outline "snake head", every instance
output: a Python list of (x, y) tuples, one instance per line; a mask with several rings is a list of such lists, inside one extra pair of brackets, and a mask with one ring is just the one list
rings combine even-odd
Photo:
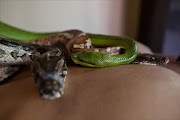
[(135, 64), (142, 64), (153, 65), (157, 65), (161, 66), (166, 65), (169, 61), (168, 57), (161, 56), (149, 54), (147, 53), (139, 53), (137, 57), (132, 63)]
[(110, 60), (108, 58), (109, 55), (101, 53), (94, 51), (83, 51), (81, 52), (75, 53), (71, 55), (71, 59), (77, 64), (79, 64), (83, 66), (94, 67), (107, 67), (105, 66), (109, 64), (108, 63)]
[(43, 55), (35, 56), (35, 58), (33, 60), (31, 68), (33, 75), (38, 87), (39, 92), (42, 97), (46, 99), (53, 99), (61, 97), (63, 94), (64, 86), (67, 72), (67, 68), (66, 63), (64, 59), (65, 57), (63, 52), (58, 49), (56, 50), (57, 49), (50, 51), (49, 51), (42, 54)]

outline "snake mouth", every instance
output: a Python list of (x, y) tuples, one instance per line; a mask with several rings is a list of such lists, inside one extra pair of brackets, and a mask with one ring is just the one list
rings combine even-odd
[(95, 65), (90, 63), (88, 63), (80, 58), (79, 55), (79, 53), (74, 53), (76, 54), (72, 54), (71, 59), (75, 62), (73, 63), (79, 64), (85, 66), (91, 67), (95, 67)]
[(58, 91), (52, 91), (52, 89), (50, 93), (44, 93), (44, 91), (41, 95), (43, 98), (52, 100), (53, 99), (60, 98), (61, 97), (61, 93)]
[(48, 80), (41, 82), (39, 85), (39, 90), (40, 96), (41, 96), (46, 99), (53, 99), (60, 98), (62, 96), (63, 92), (60, 90), (62, 89), (60, 85), (57, 81), (53, 80)]

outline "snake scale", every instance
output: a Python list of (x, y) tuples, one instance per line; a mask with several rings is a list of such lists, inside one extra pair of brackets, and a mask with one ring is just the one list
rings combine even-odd
[[(0, 35), (5, 37), (0, 37), (0, 65), (4, 66), (0, 71), (0, 80), (3, 81), (7, 78), (14, 73), (19, 70), (19, 65), (27, 64), (31, 64), (31, 70), (38, 87), (39, 92), (42, 97), (48, 99), (53, 99), (61, 97), (63, 93), (67, 71), (66, 58), (70, 58), (76, 63), (84, 66), (91, 67), (105, 67), (118, 65), (125, 64), (141, 64), (160, 65), (164, 65), (168, 63), (168, 58), (166, 57), (147, 54), (138, 54), (137, 46), (134, 40), (128, 37), (110, 36), (105, 35), (87, 34), (82, 31), (78, 30), (70, 30), (61, 32), (51, 33), (35, 33), (22, 30), (8, 25), (0, 22)], [(10, 38), (4, 38), (8, 36)], [(14, 41), (18, 40), (22, 42)], [(92, 47), (95, 45), (97, 47)]]

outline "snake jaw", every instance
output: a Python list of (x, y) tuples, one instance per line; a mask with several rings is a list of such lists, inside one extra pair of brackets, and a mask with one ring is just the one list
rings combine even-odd
[(34, 75), (38, 88), (38, 89), (40, 96), (46, 99), (54, 99), (59, 98), (63, 95), (64, 91), (64, 89), (65, 81), (66, 77), (63, 72), (61, 72), (57, 75), (56, 75), (52, 73), (43, 73), (46, 75), (40, 76), (42, 75), (34, 74)]
[(82, 60), (79, 55), (81, 52), (80, 53), (76, 53), (72, 54), (71, 59), (75, 62), (73, 63), (79, 64), (84, 66), (93, 67), (98, 67), (94, 65), (86, 62), (87, 61)]

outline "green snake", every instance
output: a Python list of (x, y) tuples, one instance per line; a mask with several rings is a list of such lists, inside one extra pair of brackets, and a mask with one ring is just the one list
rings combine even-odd
[[(14, 67), (18, 70), (17, 65), (22, 64), (27, 64), (31, 63), (32, 72), (39, 89), (39, 93), (45, 98), (50, 99), (59, 98), (63, 93), (65, 78), (67, 73), (67, 69), (65, 57), (70, 57), (74, 62), (74, 63), (89, 67), (103, 67), (114, 66), (124, 64), (131, 64), (129, 63), (138, 64), (147, 64), (152, 60), (156, 65), (160, 65), (168, 63), (168, 58), (164, 57), (158, 57), (154, 55), (146, 54), (138, 54), (137, 46), (134, 40), (128, 37), (118, 36), (112, 36), (91, 34), (87, 34), (79, 30), (70, 30), (61, 32), (49, 33), (36, 33), (22, 30), (8, 25), (4, 23), (0, 22), (0, 35), (6, 37), (11, 38), (9, 39), (1, 37), (0, 42), (0, 65), (6, 66), (0, 72), (1, 77), (3, 78), (3, 73), (6, 79), (8, 71), (10, 75), (17, 71), (13, 69)], [(101, 47), (99, 48), (94, 48), (91, 46), (96, 46)], [(13, 41), (15, 40), (22, 41), (21, 42)], [(25, 41), (27, 43), (21, 43)], [(12, 65), (8, 67), (7, 65)], [(103, 47), (108, 47), (106, 48), (102, 48)]]
[[(135, 41), (132, 39), (127, 37), (111, 36), (100, 35), (88, 34), (91, 39), (91, 41), (93, 45), (106, 46), (112, 46), (119, 45), (123, 46), (126, 50), (126, 52), (127, 53), (114, 56), (112, 56), (100, 53), (100, 52), (85, 51), (73, 54), (71, 57), (74, 62), (79, 64), (91, 67), (100, 67), (113, 66), (123, 64), (128, 64), (132, 62), (136, 57), (138, 52), (137, 51), (137, 47)], [(0, 35), (11, 38), (16, 40), (20, 40), (26, 42), (30, 40), (33, 40), (41, 38), (54, 33), (35, 33), (22, 30), (6, 25), (1, 22), (0, 31), (1, 31)], [(73, 39), (77, 37), (81, 34), (86, 34), (82, 32), (83, 31), (79, 31), (73, 34), (76, 34)], [(69, 31), (65, 31), (61, 33), (65, 33), (64, 35), (67, 35), (68, 38), (72, 36), (70, 34), (69, 37), (66, 33)], [(91, 59), (88, 58), (90, 57)]]

